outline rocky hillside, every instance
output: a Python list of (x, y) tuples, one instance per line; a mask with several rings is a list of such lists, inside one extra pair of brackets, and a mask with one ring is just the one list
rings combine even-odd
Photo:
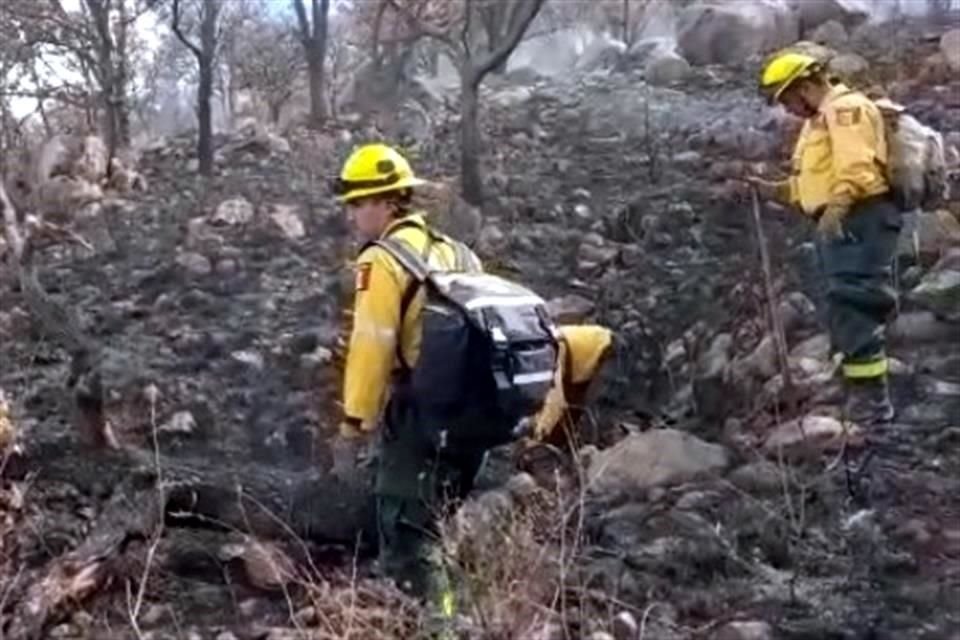
[[(650, 66), (617, 60), (563, 79), (514, 74), (490, 83), (483, 100), (489, 201), (482, 213), (439, 193), (436, 221), (473, 241), (490, 269), (522, 279), (551, 299), (558, 318), (606, 323), (618, 333), (616, 368), (597, 408), (604, 439), (582, 451), (562, 482), (530, 487), (527, 477), (489, 471), (482, 494), (450, 540), (480, 590), (463, 622), (467, 638), (832, 639), (956, 640), (960, 586), (960, 348), (956, 341), (960, 281), (960, 207), (911, 216), (897, 261), (902, 307), (892, 327), (898, 421), (883, 431), (849, 430), (837, 420), (840, 389), (816, 307), (821, 297), (806, 223), (787, 212), (767, 206), (762, 214), (789, 356), (786, 376), (773, 345), (750, 203), (731, 183), (749, 164), (775, 172), (784, 158), (793, 124), (755, 99), (751, 67), (698, 66), (651, 84)], [(104, 202), (100, 212), (76, 223), (94, 250), (59, 245), (37, 257), (43, 287), (77, 315), (84, 331), (105, 347), (103, 368), (111, 422), (119, 440), (204, 466), (243, 465), (300, 472), (328, 465), (325, 441), (336, 419), (337, 363), (354, 246), (326, 185), (353, 144), (379, 133), (341, 124), (320, 133), (296, 129), (281, 136), (242, 130), (218, 139), (217, 176), (206, 184), (195, 177), (192, 137), (158, 141), (141, 156), (147, 192)], [(313, 548), (318, 568), (307, 588), (257, 564), (270, 545), (188, 520), (170, 523), (159, 545), (148, 535), (123, 542), (115, 585), (50, 616), (46, 638), (174, 638), (415, 637), (409, 604), (369, 583), (339, 583), (343, 557)], [(15, 473), (2, 487), (0, 521), (7, 525), (0, 555), (0, 622), (9, 630), (36, 613), (25, 609), (27, 587), (102, 524), (114, 490)], [(70, 434), (64, 388), (71, 375), (69, 357), (38, 327), (9, 271), (0, 274), (0, 382), (22, 443)], [(957, 80), (936, 72), (939, 33), (899, 26), (909, 50), (877, 51), (882, 34), (846, 45), (870, 61), (870, 72), (956, 144), (960, 130)], [(456, 122), (437, 104), (431, 112), (432, 141), (409, 145), (419, 171), (442, 180), (456, 174)], [(493, 564), (491, 550), (516, 549), (510, 563)], [(64, 569), (60, 589), (85, 578)]]

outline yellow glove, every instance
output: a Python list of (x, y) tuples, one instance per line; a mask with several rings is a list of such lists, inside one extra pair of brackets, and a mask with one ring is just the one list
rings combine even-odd
[(849, 206), (841, 204), (829, 204), (819, 219), (817, 227), (817, 231), (821, 239), (827, 241), (840, 240), (844, 235), (843, 220), (849, 212)]
[(334, 438), (331, 443), (331, 450), (333, 461), (331, 473), (334, 477), (348, 485), (362, 483), (368, 475), (367, 470), (371, 465), (375, 456), (371, 448), (370, 439), (366, 437), (367, 433), (362, 430), (360, 421), (348, 418), (342, 421), (338, 428), (339, 436)]
[(365, 434), (361, 427), (361, 422), (354, 419), (346, 419), (341, 421), (338, 427), (338, 434), (344, 439), (351, 440), (363, 438)]

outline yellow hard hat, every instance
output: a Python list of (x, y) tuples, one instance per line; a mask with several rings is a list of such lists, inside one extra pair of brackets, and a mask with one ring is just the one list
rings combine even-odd
[(787, 51), (776, 54), (769, 59), (762, 71), (760, 81), (760, 89), (768, 98), (771, 103), (777, 101), (786, 89), (799, 79), (808, 77), (820, 69), (821, 63), (814, 57), (807, 54), (791, 51)]
[(381, 143), (374, 143), (362, 146), (354, 150), (345, 162), (338, 179), (334, 181), (333, 190), (339, 202), (348, 202), (364, 197), (393, 191), (407, 189), (427, 183), (416, 177), (408, 161), (396, 149)]

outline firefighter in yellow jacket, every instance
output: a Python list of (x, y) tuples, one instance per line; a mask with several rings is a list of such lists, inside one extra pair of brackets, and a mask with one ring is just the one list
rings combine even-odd
[(884, 171), (889, 155), (882, 116), (875, 104), (865, 95), (831, 79), (818, 59), (797, 51), (786, 50), (770, 57), (761, 72), (760, 90), (772, 104), (778, 103), (805, 121), (794, 151), (792, 176), (776, 183), (753, 178), (762, 195), (795, 206), (817, 223), (817, 253), (826, 279), (829, 330), (834, 347), (843, 354), (842, 370), (847, 389), (846, 417), (862, 424), (890, 421), (894, 415), (888, 392), (888, 363), (885, 351), (885, 323), (896, 305), (896, 292), (891, 286), (891, 268), (902, 220)]
[[(343, 417), (334, 446), (334, 475), (346, 479), (357, 470), (358, 460), (374, 432), (379, 430), (379, 458), (375, 487), (381, 570), (407, 592), (425, 598), (449, 616), (452, 596), (433, 544), (433, 522), (447, 500), (463, 498), (472, 485), (483, 458), (483, 450), (440, 455), (428, 447), (418, 430), (416, 402), (404, 393), (400, 364), (411, 368), (417, 361), (422, 333), (420, 320), (425, 292), (395, 258), (380, 246), (368, 245), (356, 260), (354, 312), (344, 375)], [(411, 210), (412, 189), (426, 183), (414, 174), (407, 160), (394, 149), (381, 143), (359, 147), (347, 158), (336, 186), (339, 201), (345, 204), (354, 226), (366, 242), (390, 237), (404, 242), (438, 270), (480, 268), (480, 260), (462, 245), (459, 249), (430, 233), (423, 213)]]
[(533, 426), (533, 440), (553, 445), (565, 450), (576, 451), (583, 442), (578, 427), (585, 408), (589, 405), (602, 377), (600, 373), (608, 361), (613, 349), (613, 332), (608, 328), (598, 325), (563, 325), (558, 328), (560, 336), (559, 364), (554, 383), (542, 409), (535, 418)]

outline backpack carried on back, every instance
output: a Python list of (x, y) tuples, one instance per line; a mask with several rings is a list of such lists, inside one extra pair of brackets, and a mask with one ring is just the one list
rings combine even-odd
[[(437, 448), (490, 447), (514, 440), (522, 422), (541, 409), (552, 386), (557, 366), (559, 333), (548, 313), (545, 300), (525, 287), (496, 275), (481, 272), (471, 251), (461, 243), (428, 229), (430, 236), (454, 247), (459, 263), (455, 271), (436, 271), (409, 243), (389, 236), (374, 243), (392, 255), (413, 277), (412, 287), (425, 287), (420, 350), (417, 362), (405, 372), (404, 391), (410, 393), (428, 441)], [(404, 295), (407, 304), (413, 295)]]
[(943, 138), (939, 132), (923, 124), (908, 112), (904, 107), (884, 98), (875, 101), (884, 121), (889, 153), (886, 173), (895, 201), (903, 212), (920, 208), (929, 211), (941, 206), (948, 197), (947, 169)]

